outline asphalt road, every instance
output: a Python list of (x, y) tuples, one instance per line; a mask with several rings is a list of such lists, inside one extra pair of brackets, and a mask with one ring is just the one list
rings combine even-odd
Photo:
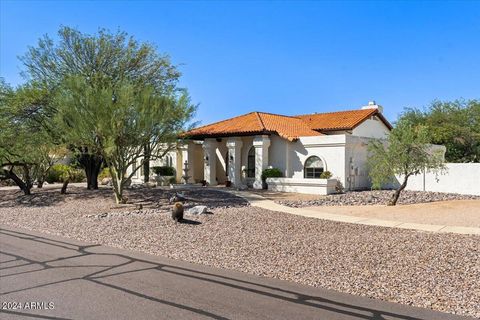
[(253, 276), (247, 274), (171, 260), (165, 258), (76, 241), (35, 232), (2, 227), (0, 231), (0, 283), (1, 319), (127, 319), (131, 320), (144, 319), (339, 319), (461, 319), (452, 315), (345, 294), (329, 290), (304, 286), (290, 282)]

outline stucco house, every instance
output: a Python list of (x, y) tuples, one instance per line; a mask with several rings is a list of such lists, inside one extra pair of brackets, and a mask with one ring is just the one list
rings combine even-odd
[[(265, 168), (279, 168), (283, 174), (283, 178), (271, 178), (267, 180), (269, 189), (275, 190), (317, 194), (327, 194), (335, 192), (335, 187), (340, 185), (346, 190), (364, 189), (370, 187), (366, 163), (367, 157), (367, 144), (372, 139), (382, 139), (388, 135), (392, 127), (382, 114), (382, 107), (371, 101), (369, 104), (356, 110), (288, 116), (261, 112), (253, 112), (196, 128), (184, 134), (185, 142), (177, 150), (171, 152), (161, 161), (150, 165), (170, 165), (175, 167), (178, 181), (182, 179), (184, 165), (186, 161), (189, 168), (189, 183), (205, 181), (210, 185), (225, 184), (228, 180), (235, 188), (244, 185), (255, 188), (262, 188), (261, 174)], [(332, 173), (332, 179), (321, 179), (320, 174), (326, 170)], [(141, 174), (139, 170), (136, 179), (141, 180)], [(133, 183), (137, 182), (134, 176)]]

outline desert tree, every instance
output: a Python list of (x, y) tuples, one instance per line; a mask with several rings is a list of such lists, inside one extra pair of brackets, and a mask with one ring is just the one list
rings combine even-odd
[(396, 205), (401, 192), (406, 188), (409, 178), (422, 172), (438, 172), (445, 169), (443, 162), (444, 153), (444, 149), (436, 148), (429, 143), (427, 128), (421, 125), (415, 125), (409, 120), (398, 121), (395, 127), (390, 133), (387, 140), (374, 140), (368, 144), (369, 154), (368, 158), (369, 170), (369, 175), (371, 179), (373, 188), (380, 188), (385, 184), (395, 182), (397, 175), (402, 181), (393, 194), (387, 205)]
[(31, 84), (27, 84), (15, 89), (11, 88), (2, 81), (0, 93), (0, 179), (11, 179), (26, 195), (30, 195), (34, 179), (41, 180), (47, 172), (52, 163), (53, 150), (55, 149), (55, 145), (52, 140), (41, 120), (42, 117), (39, 105), (43, 104), (49, 99), (46, 98), (47, 92)]
[(116, 203), (125, 203), (127, 200), (123, 192), (127, 183), (140, 167), (134, 168), (129, 175), (126, 170), (140, 159), (145, 159), (147, 146), (149, 151), (148, 157), (153, 160), (163, 157), (168, 152), (177, 146), (178, 137), (192, 117), (196, 106), (192, 105), (187, 91), (172, 91), (169, 95), (163, 94), (158, 94), (153, 86), (139, 86), (128, 81), (123, 81), (110, 86), (92, 86), (88, 78), (78, 76), (65, 79), (57, 93), (55, 101), (58, 125), (63, 127), (68, 140), (75, 144), (82, 144), (101, 156), (107, 164), (111, 174)]
[[(43, 84), (48, 87), (51, 92), (55, 92), (65, 79), (75, 77), (82, 77), (88, 80), (87, 84), (94, 90), (103, 88), (107, 90), (127, 81), (133, 86), (139, 88), (147, 86), (157, 95), (163, 95), (170, 96), (178, 93), (177, 84), (180, 74), (167, 55), (159, 54), (155, 46), (149, 43), (141, 43), (124, 32), (112, 32), (102, 29), (97, 33), (90, 35), (68, 27), (61, 27), (58, 32), (58, 40), (56, 41), (46, 35), (39, 40), (36, 46), (31, 46), (21, 59), (25, 68), (23, 73), (26, 78)], [(86, 171), (88, 189), (98, 189), (97, 178), (104, 160), (101, 154), (97, 153), (98, 149), (90, 144), (77, 141), (78, 145), (72, 145), (76, 150), (78, 161)], [(150, 148), (145, 144), (145, 159), (149, 159)], [(100, 140), (103, 137), (89, 136), (87, 141)], [(108, 106), (97, 104), (95, 108), (108, 108)], [(89, 135), (96, 135), (93, 130)]]

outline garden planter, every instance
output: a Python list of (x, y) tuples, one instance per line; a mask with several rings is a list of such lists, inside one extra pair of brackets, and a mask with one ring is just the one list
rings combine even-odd
[(156, 183), (157, 181), (157, 185), (162, 186), (166, 186), (170, 185), (170, 180), (175, 177), (173, 176), (166, 176), (156, 175), (155, 178)]

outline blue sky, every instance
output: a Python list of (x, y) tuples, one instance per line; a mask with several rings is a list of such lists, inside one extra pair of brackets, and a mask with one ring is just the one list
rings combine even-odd
[(94, 1), (0, 1), (0, 76), (13, 85), (23, 83), (19, 73), (22, 67), (16, 56), (21, 55), (44, 34), (55, 36), (60, 25), (73, 26), (86, 33), (94, 33), (99, 27), (125, 30), (140, 40), (155, 43), (161, 52), (168, 53), (175, 64), (179, 64), (183, 74), (181, 85), (188, 88), (194, 102), (200, 103), (196, 118), (204, 124), (251, 111), (262, 111), (286, 114), (335, 111), (360, 107), (373, 99), (384, 106), (387, 118), (393, 122), (404, 107), (424, 107), (434, 99), (480, 98), (480, 2), (220, 2)]

